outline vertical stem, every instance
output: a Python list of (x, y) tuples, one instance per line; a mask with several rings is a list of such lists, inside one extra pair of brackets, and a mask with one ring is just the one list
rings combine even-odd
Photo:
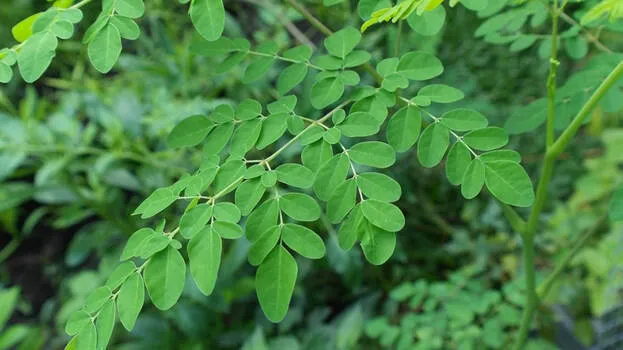
[(397, 31), (396, 35), (395, 44), (394, 56), (398, 57), (400, 53), (400, 45), (401, 37), (403, 22), (404, 21), (400, 20), (396, 29)]
[(538, 302), (536, 291), (534, 257), (534, 236), (524, 236), (523, 241), (523, 259), (526, 284), (526, 296), (523, 315), (521, 320), (520, 331), (514, 347), (515, 350), (521, 350), (526, 342), (531, 324), (534, 311), (536, 309)]
[[(547, 188), (552, 176), (553, 172), (555, 157), (551, 157), (546, 153), (543, 163), (543, 167), (537, 187), (535, 202), (531, 210), (529, 218), (522, 236), (523, 244), (523, 261), (526, 291), (524, 308), (521, 322), (514, 348), (516, 350), (522, 350), (526, 341), (532, 324), (533, 315), (538, 304), (538, 297), (536, 292), (535, 269), (535, 263), (534, 258), (535, 254), (534, 243), (534, 239), (540, 216), (547, 198)], [(558, 0), (554, 0), (552, 15), (552, 48), (550, 60), (550, 67), (547, 82), (548, 104), (548, 114), (546, 132), (546, 151), (550, 150), (554, 143), (554, 132), (556, 85), (556, 71), (559, 65), (557, 58), (558, 26), (558, 18), (562, 9), (558, 5)]]
[(556, 86), (556, 71), (560, 63), (557, 58), (558, 28), (558, 20), (561, 9), (558, 6), (558, 0), (554, 0), (552, 15), (552, 33), (551, 37), (552, 43), (552, 48), (550, 60), (550, 67), (547, 81), (548, 101), (547, 137), (546, 140), (548, 149), (554, 142), (554, 130), (555, 108)]

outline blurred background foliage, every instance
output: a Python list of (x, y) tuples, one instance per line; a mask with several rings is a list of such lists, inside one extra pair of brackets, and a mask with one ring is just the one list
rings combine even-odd
[[(225, 102), (253, 98), (267, 103), (276, 96), (273, 79), (282, 67), (250, 86), (241, 85), (242, 66), (225, 75), (214, 75), (210, 58), (194, 57), (188, 50), (193, 30), (183, 5), (169, 0), (146, 1), (146, 16), (139, 21), (144, 33), (138, 41), (124, 44), (123, 54), (113, 73), (102, 77), (87, 62), (86, 48), (75, 41), (63, 41), (51, 68), (40, 82), (28, 86), (17, 78), (0, 90), (0, 349), (61, 349), (69, 338), (61, 331), (68, 315), (82, 305), (86, 295), (108, 277), (128, 236), (143, 224), (129, 213), (155, 188), (168, 185), (201, 162), (201, 152), (166, 149), (165, 137), (177, 121)], [(317, 227), (327, 241), (328, 257), (320, 261), (299, 261), (300, 274), (290, 311), (283, 323), (274, 326), (263, 317), (255, 297), (253, 272), (246, 262), (247, 243), (243, 238), (227, 245), (215, 294), (206, 298), (189, 282), (178, 305), (164, 313), (147, 306), (132, 333), (115, 332), (112, 349), (505, 349), (518, 326), (522, 301), (520, 239), (507, 224), (497, 203), (485, 194), (467, 202), (441, 175), (443, 168), (423, 169), (408, 151), (389, 172), (404, 188), (399, 204), (407, 219), (393, 258), (381, 268), (364, 263), (359, 250), (341, 251), (331, 225)], [(537, 236), (539, 278), (543, 278), (585, 230), (599, 230), (548, 294), (537, 321), (542, 337), (531, 340), (530, 349), (580, 349), (593, 345), (605, 350), (606, 328), (623, 318), (604, 320), (623, 303), (623, 226), (608, 224), (602, 217), (613, 189), (623, 183), (623, 99), (614, 99), (598, 108), (557, 167), (541, 231)], [(463, 104), (486, 114), (494, 125), (503, 126), (515, 112), (544, 96), (549, 63), (538, 41), (518, 52), (494, 34), (474, 36), (495, 11), (474, 12), (460, 6), (447, 10), (446, 25), (438, 35), (424, 36), (404, 27), (397, 47), (397, 25), (377, 25), (367, 30), (361, 45), (377, 59), (416, 49), (434, 52), (447, 68), (438, 81), (460, 88), (467, 94)], [(254, 41), (271, 40), (282, 48), (304, 43), (320, 47), (323, 36), (282, 1), (248, 0), (227, 2), (226, 36), (244, 36)], [(357, 1), (300, 1), (332, 29), (361, 25)], [(570, 50), (562, 50), (558, 81), (561, 85), (604, 53), (586, 35), (574, 33), (587, 44), (569, 43)], [(0, 47), (13, 45), (10, 26), (49, 5), (45, 1), (24, 0), (0, 2)], [(542, 128), (513, 137), (511, 146), (522, 153), (526, 168), (535, 175), (544, 148)], [(623, 25), (600, 20), (589, 27), (603, 45), (619, 53), (623, 47)], [(548, 33), (547, 17), (510, 34), (516, 36)], [(570, 2), (566, 12), (577, 21), (597, 1)], [(92, 22), (98, 11), (96, 2), (85, 8), (85, 25)], [(310, 111), (310, 102), (299, 95), (300, 114)], [(309, 90), (314, 79), (308, 78), (301, 88)]]

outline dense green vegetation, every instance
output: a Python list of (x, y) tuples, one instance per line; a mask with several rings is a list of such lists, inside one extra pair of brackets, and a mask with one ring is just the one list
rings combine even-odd
[(623, 319), (611, 316), (622, 306), (623, 194), (623, 78), (623, 4), (616, 0), (402, 0), (309, 0), (263, 1), (181, 0), (177, 2), (132, 0), (11, 1), (0, 5), (0, 48), (0, 311), (0, 348), (137, 349), (568, 349), (581, 344), (615, 350)]

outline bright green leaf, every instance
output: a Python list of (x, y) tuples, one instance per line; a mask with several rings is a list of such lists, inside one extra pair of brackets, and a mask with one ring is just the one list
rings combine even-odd
[(479, 159), (473, 159), (469, 164), (463, 176), (461, 190), (462, 195), (467, 199), (471, 199), (477, 196), (480, 192), (485, 182), (485, 167), (483, 162)]
[(225, 10), (222, 0), (192, 0), (190, 7), (190, 15), (193, 24), (202, 37), (209, 41), (214, 41), (221, 37), (225, 24)]
[(294, 219), (300, 221), (316, 221), (320, 216), (320, 207), (316, 201), (309, 195), (301, 193), (289, 193), (282, 196), (278, 199), (280, 208), (285, 214)]
[(451, 148), (448, 154), (446, 164), (446, 175), (450, 183), (454, 185), (459, 185), (462, 183), (464, 175), (471, 161), (471, 155), (469, 149), (461, 142), (456, 142)]
[(358, 175), (356, 179), (357, 185), (363, 193), (365, 195), (369, 198), (387, 202), (395, 202), (401, 197), (401, 186), (393, 179), (385, 174), (369, 172), (371, 173), (363, 173)]
[(184, 286), (186, 270), (186, 265), (179, 251), (170, 246), (152, 257), (144, 271), (144, 277), (146, 286), (153, 304), (160, 310), (167, 310), (176, 304), (182, 292)]
[(475, 130), (468, 133), (463, 136), (464, 142), (469, 146), (475, 149), (483, 151), (490, 151), (502, 147), (508, 143), (508, 136), (503, 128), (496, 127), (489, 127), (481, 129)]
[(221, 261), (222, 245), (221, 237), (211, 227), (206, 227), (191, 239), (187, 248), (191, 275), (197, 286), (202, 293), (207, 296), (213, 292), (216, 282)]
[(126, 330), (131, 331), (141, 310), (144, 303), (145, 289), (143, 280), (140, 274), (136, 273), (129, 277), (122, 285), (119, 291), (119, 294), (117, 298), (117, 308), (119, 315), (119, 319)]
[(169, 148), (174, 148), (191, 147), (197, 145), (202, 142), (209, 132), (214, 128), (214, 124), (203, 115), (196, 115), (184, 119), (174, 127), (168, 136), (167, 141)]
[(279, 246), (274, 249), (260, 266), (257, 271), (255, 282), (258, 299), (263, 310), (268, 319), (273, 322), (280, 322), (286, 315), (293, 292), (298, 272), (298, 268), (295, 260), (285, 248)]
[(385, 143), (377, 141), (365, 141), (357, 144), (348, 150), (348, 155), (353, 162), (360, 164), (378, 168), (387, 168), (395, 163), (395, 155), (394, 150), (392, 147)]
[(363, 214), (368, 221), (374, 225), (384, 230), (392, 232), (400, 231), (405, 226), (405, 220), (404, 216), (398, 207), (392, 204), (372, 199), (368, 199), (361, 203), (361, 209)]
[(532, 183), (527, 173), (520, 165), (515, 162), (509, 161), (497, 161), (493, 162), (485, 163), (485, 183), (490, 192), (498, 199), (505, 204), (521, 207), (527, 207), (532, 205), (535, 198)]
[(305, 257), (311, 259), (319, 259), (323, 257), (326, 251), (324, 243), (321, 237), (313, 231), (303, 226), (295, 224), (285, 224), (282, 229), (282, 238), (288, 247)]
[(426, 127), (420, 138), (417, 149), (417, 155), (420, 162), (423, 166), (428, 168), (433, 167), (440, 163), (449, 145), (449, 132), (447, 128), (438, 123), (434, 123)]
[(421, 113), (418, 108), (411, 106), (407, 106), (396, 112), (389, 121), (387, 126), (386, 133), (388, 143), (394, 148), (396, 152), (405, 152), (415, 144), (420, 134), (421, 126)]

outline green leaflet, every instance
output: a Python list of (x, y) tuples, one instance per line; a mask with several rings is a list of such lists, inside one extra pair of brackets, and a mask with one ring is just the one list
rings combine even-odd
[(274, 225), (269, 227), (260, 234), (257, 240), (254, 241), (249, 251), (248, 256), (248, 260), (251, 265), (256, 266), (262, 263), (269, 254), (277, 244), (281, 235), (281, 226), (277, 225)]
[(439, 123), (434, 123), (426, 127), (421, 136), (417, 148), (417, 155), (422, 166), (430, 168), (436, 166), (442, 159), (449, 145), (449, 132), (447, 128)]
[(181, 218), (179, 226), (180, 228), (180, 232), (184, 238), (189, 239), (193, 238), (196, 234), (203, 230), (212, 217), (213, 213), (213, 206), (207, 203), (203, 204), (200, 204), (184, 213)]
[(214, 181), (214, 191), (218, 193), (227, 189), (226, 193), (235, 189), (231, 185), (231, 184), (244, 178), (244, 174), (246, 170), (245, 161), (233, 159), (229, 160), (220, 167)]
[(103, 11), (101, 12), (106, 12), (114, 10), (120, 15), (125, 17), (134, 18), (138, 18), (144, 15), (144, 5), (143, 0), (105, 0), (103, 3)]
[(371, 59), (371, 54), (366, 51), (358, 50), (357, 50), (350, 52), (345, 58), (343, 63), (345, 68), (350, 68), (359, 66), (366, 63), (367, 62)]
[(478, 112), (473, 110), (460, 108), (450, 111), (444, 114), (439, 122), (450, 129), (461, 132), (484, 128), (488, 125), (488, 119)]
[(485, 183), (490, 192), (498, 199), (505, 204), (521, 207), (527, 207), (533, 204), (535, 197), (531, 181), (525, 170), (518, 164), (512, 161), (497, 161), (495, 162), (489, 162), (485, 163)]
[(394, 164), (395, 160), (395, 156), (394, 149), (390, 146), (388, 144), (377, 141), (365, 141), (357, 144), (348, 150), (348, 155), (353, 162), (377, 168), (386, 168)]
[(521, 155), (517, 152), (513, 150), (496, 150), (490, 152), (484, 153), (479, 156), (482, 161), (486, 163), (487, 162), (506, 160), (518, 163), (520, 163), (521, 159)]
[(354, 179), (350, 179), (343, 182), (337, 188), (327, 203), (327, 217), (331, 223), (337, 223), (341, 222), (351, 209), (356, 205), (357, 185)]
[(110, 298), (112, 294), (110, 288), (104, 286), (97, 288), (90, 293), (87, 297), (85, 303), (84, 310), (89, 313), (94, 313), (100, 309)]
[(462, 184), (464, 175), (471, 161), (471, 155), (469, 149), (461, 142), (456, 142), (451, 148), (448, 154), (446, 164), (446, 175), (450, 183), (454, 185), (458, 185)]
[(235, 118), (239, 120), (248, 120), (253, 119), (261, 115), (262, 111), (262, 106), (258, 101), (250, 99), (245, 99), (236, 107), (235, 114)]
[(140, 247), (143, 241), (149, 236), (158, 234), (157, 232), (150, 228), (141, 228), (131, 235), (121, 255), (120, 260), (123, 261), (131, 258), (136, 256), (140, 256)]
[(323, 139), (327, 142), (331, 144), (338, 144), (340, 141), (341, 136), (341, 132), (339, 128), (334, 127), (329, 129), (323, 134)]
[(113, 67), (117, 61), (120, 55), (122, 47), (121, 40), (121, 36), (119, 30), (113, 24), (107, 24), (102, 30), (98, 32), (88, 44), (88, 55), (91, 62), (98, 71), (102, 73), (108, 73)]
[(228, 222), (235, 223), (239, 222), (241, 217), (241, 211), (237, 206), (232, 203), (226, 202), (215, 203), (214, 207), (213, 214), (216, 220), (220, 221), (224, 221)]
[(389, 144), (394, 148), (396, 152), (405, 152), (415, 144), (420, 134), (421, 126), (421, 113), (419, 109), (413, 106), (408, 106), (402, 108), (394, 114), (387, 124), (386, 135)]
[(205, 140), (204, 145), (204, 149), (209, 150), (211, 154), (218, 154), (225, 146), (230, 139), (233, 133), (234, 129), (233, 123), (225, 123), (216, 126), (209, 134)]
[(185, 192), (185, 196), (198, 196), (208, 189), (209, 185), (213, 182), (218, 172), (218, 168), (213, 167), (201, 170), (190, 178), (186, 187)]
[(363, 137), (373, 135), (379, 132), (380, 126), (377, 120), (370, 114), (366, 112), (355, 112), (350, 114), (346, 118), (338, 127), (341, 132), (344, 136), (351, 137)]
[(302, 161), (305, 166), (314, 172), (317, 172), (322, 165), (330, 159), (331, 159), (333, 155), (333, 151), (331, 145), (323, 140), (321, 140), (316, 142), (309, 145), (303, 149), (301, 156)]
[(384, 230), (392, 232), (400, 231), (405, 226), (405, 219), (402, 213), (398, 207), (390, 203), (383, 202), (373, 199), (369, 199), (361, 202), (361, 209), (363, 214), (368, 221), (374, 225)]
[(467, 199), (471, 199), (477, 196), (480, 192), (485, 182), (485, 167), (483, 162), (479, 159), (473, 159), (469, 164), (463, 175), (461, 190), (462, 195)]
[(424, 12), (421, 15), (416, 12), (414, 12), (407, 18), (407, 22), (412, 29), (416, 32), (422, 35), (427, 36), (432, 36), (438, 33), (444, 25), (446, 16), (446, 12), (443, 6), (439, 6), (432, 10)]
[(55, 51), (58, 44), (58, 41), (55, 35), (48, 31), (33, 34), (25, 43), (18, 55), (17, 61), (21, 75), (26, 83), (31, 83), (40, 78), (50, 64), (55, 55)]
[(221, 237), (225, 239), (237, 239), (243, 236), (243, 229), (237, 224), (232, 222), (222, 221), (217, 221), (212, 224), (213, 230)]
[(278, 199), (280, 209), (288, 216), (298, 221), (315, 221), (320, 217), (321, 209), (315, 200), (309, 195), (301, 193), (289, 193), (282, 196)]
[(307, 45), (300, 45), (289, 49), (283, 52), (283, 57), (294, 60), (305, 62), (309, 60), (312, 57), (313, 51), (311, 47)]
[(285, 224), (282, 229), (282, 238), (288, 247), (305, 257), (311, 259), (319, 259), (323, 257), (326, 251), (324, 243), (320, 236), (310, 229), (300, 225), (294, 224)]
[(306, 145), (312, 144), (313, 143), (321, 139), (322, 138), (325, 131), (324, 130), (321, 126), (317, 125), (312, 125), (312, 126), (306, 129), (301, 135), (300, 140), (301, 144)]
[(246, 179), (252, 179), (260, 177), (266, 172), (266, 170), (263, 165), (259, 164), (256, 164), (246, 169), (244, 177)]
[(401, 197), (401, 187), (395, 180), (385, 174), (375, 173), (363, 173), (358, 175), (356, 179), (357, 185), (363, 193), (369, 198), (387, 202), (395, 202)]
[(375, 265), (380, 265), (386, 262), (392, 255), (394, 251), (396, 243), (396, 232), (389, 232), (373, 225), (367, 224), (368, 225), (363, 225), (365, 228), (360, 244), (366, 258), (369, 262)]
[(275, 186), (277, 181), (277, 176), (275, 172), (273, 171), (269, 171), (265, 173), (261, 176), (261, 180), (262, 184), (265, 188), (271, 188)]
[(216, 106), (213, 111), (209, 114), (208, 118), (215, 123), (220, 124), (230, 122), (234, 120), (234, 110), (232, 106), (228, 104), (221, 104)]
[(314, 181), (313, 188), (315, 193), (319, 199), (325, 201), (329, 200), (334, 192), (345, 179), (350, 168), (348, 157), (345, 154), (341, 153), (336, 155), (324, 164), (319, 170)]
[(282, 183), (295, 187), (305, 189), (311, 187), (313, 183), (314, 175), (312, 171), (306, 167), (302, 165), (294, 163), (287, 163), (281, 165), (275, 169), (277, 176), (277, 180)]
[(261, 204), (259, 207), (250, 214), (246, 222), (245, 231), (246, 236), (249, 241), (254, 242), (260, 238), (260, 237), (268, 228), (277, 224), (279, 215), (279, 205), (277, 199), (270, 199)]
[(104, 305), (99, 313), (95, 324), (96, 328), (97, 338), (97, 349), (105, 350), (112, 335), (115, 323), (115, 302), (111, 299)]
[(612, 199), (609, 205), (609, 217), (612, 222), (623, 221), (623, 187), (614, 192)]
[(263, 124), (261, 120), (257, 119), (242, 122), (236, 129), (234, 132), (230, 142), (230, 154), (239, 156), (243, 156), (256, 145), (257, 140), (259, 139)]
[(78, 334), (76, 344), (76, 349), (96, 349), (97, 341), (97, 331), (94, 323), (90, 319)]
[(117, 300), (117, 307), (120, 321), (125, 328), (130, 332), (133, 328), (136, 320), (141, 310), (144, 303), (145, 289), (143, 280), (140, 274), (136, 273), (128, 278), (121, 286)]
[(262, 184), (260, 178), (256, 178), (244, 182), (237, 187), (235, 194), (235, 202), (240, 211), (242, 215), (249, 215), (251, 212), (259, 202), (265, 193), (266, 189)]
[(139, 38), (140, 34), (140, 29), (138, 25), (134, 21), (127, 17), (119, 16), (113, 16), (110, 20), (111, 25), (115, 26), (119, 31), (121, 37), (128, 40), (135, 40)]
[(307, 64), (301, 62), (293, 64), (284, 69), (280, 75), (277, 82), (277, 89), (281, 95), (286, 93), (291, 90), (303, 81), (306, 76), (307, 76), (308, 70)]
[(418, 81), (431, 79), (441, 74), (444, 68), (440, 60), (433, 55), (425, 52), (417, 51), (408, 53), (402, 56), (396, 69), (398, 74), (410, 80), (418, 80)]
[(143, 240), (138, 248), (139, 252), (141, 258), (146, 259), (150, 257), (156, 253), (166, 248), (170, 244), (170, 239), (161, 234), (157, 234), (155, 235), (151, 235)]
[(113, 290), (120, 286), (131, 274), (135, 272), (136, 268), (134, 262), (130, 261), (126, 261), (118, 265), (109, 276), (106, 282), (105, 286)]
[(490, 151), (505, 146), (508, 142), (508, 136), (504, 130), (504, 129), (496, 127), (488, 127), (481, 129), (475, 130), (468, 133), (463, 136), (464, 142), (469, 146), (475, 149), (483, 151)]
[(214, 124), (209, 119), (202, 115), (194, 115), (183, 120), (175, 126), (168, 136), (167, 141), (169, 148), (174, 148), (191, 147), (197, 145), (203, 141), (210, 131), (214, 128)]
[(342, 96), (344, 92), (344, 84), (341, 80), (336, 77), (329, 77), (322, 80), (318, 81), (312, 86), (311, 95), (311, 102), (313, 107), (317, 109), (322, 109), (330, 105), (339, 100)]
[(298, 272), (298, 268), (295, 260), (285, 248), (278, 246), (273, 250), (259, 267), (256, 274), (255, 282), (258, 299), (264, 313), (271, 322), (280, 322), (286, 315), (293, 292)]
[(65, 332), (70, 336), (78, 334), (87, 324), (91, 322), (90, 316), (86, 311), (82, 310), (78, 310), (70, 314), (65, 326)]
[(260, 136), (257, 143), (256, 148), (260, 150), (264, 149), (271, 144), (276, 141), (285, 133), (287, 126), (287, 120), (289, 115), (285, 113), (280, 113), (278, 114), (273, 114), (263, 121)]
[(213, 292), (218, 274), (221, 259), (222, 245), (221, 237), (211, 227), (207, 227), (192, 238), (188, 244), (188, 255), (191, 275), (197, 286), (202, 293), (207, 296)]
[(177, 303), (183, 289), (185, 280), (186, 266), (184, 260), (178, 250), (170, 246), (164, 250), (159, 252), (152, 257), (144, 271), (144, 280), (150, 297), (154, 305), (161, 310), (167, 310)]
[(192, 0), (189, 11), (193, 25), (202, 37), (209, 41), (214, 41), (220, 38), (224, 29), (225, 21), (225, 12), (222, 0)]
[(350, 213), (340, 227), (338, 234), (338, 242), (340, 247), (344, 250), (350, 250), (355, 243), (362, 229), (362, 225), (366, 222), (363, 214), (361, 208), (361, 204), (358, 204)]
[(160, 188), (156, 190), (141, 203), (133, 213), (133, 215), (141, 214), (141, 218), (145, 219), (153, 216), (165, 209), (170, 205), (177, 199), (177, 196), (170, 187), (166, 187), (164, 188)]
[(324, 43), (325, 47), (330, 54), (337, 57), (344, 59), (357, 45), (361, 39), (361, 33), (356, 29), (351, 27), (347, 27), (336, 32), (325, 39)]
[(418, 90), (417, 97), (425, 97), (429, 98), (432, 102), (441, 103), (452, 103), (460, 100), (464, 98), (464, 95), (462, 91), (452, 87), (442, 84), (433, 84), (422, 87)]

